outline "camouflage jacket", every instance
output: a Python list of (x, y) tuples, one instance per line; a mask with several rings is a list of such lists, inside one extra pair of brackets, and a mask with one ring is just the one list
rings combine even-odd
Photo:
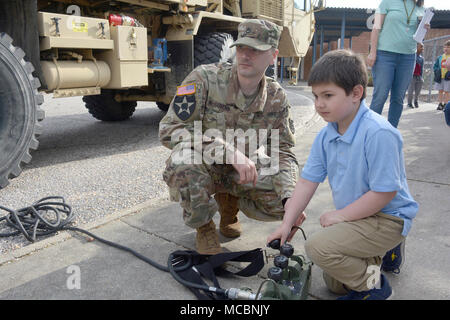
[[(285, 92), (277, 82), (270, 78), (264, 77), (260, 84), (258, 93), (252, 102), (245, 97), (239, 87), (236, 66), (228, 63), (201, 65), (191, 72), (177, 89), (177, 94), (172, 101), (167, 113), (160, 123), (159, 134), (161, 143), (168, 148), (173, 150), (172, 157), (175, 152), (181, 153), (187, 151), (183, 157), (192, 159), (192, 153), (204, 160), (209, 158), (204, 155), (209, 154), (218, 164), (225, 163), (226, 159), (225, 154), (237, 148), (256, 163), (258, 174), (265, 166), (278, 169), (265, 171), (270, 172), (275, 190), (282, 198), (290, 197), (298, 176), (298, 164), (295, 156), (291, 149), (295, 145), (294, 126), (290, 113), (290, 108)], [(245, 136), (245, 150), (239, 148), (239, 137), (243, 136), (243, 132)], [(273, 166), (275, 156), (279, 162), (279, 167)]]

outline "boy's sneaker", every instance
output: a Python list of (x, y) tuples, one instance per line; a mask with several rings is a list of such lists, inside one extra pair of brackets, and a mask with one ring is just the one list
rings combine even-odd
[(414, 104), (415, 108), (419, 108), (419, 106), (418, 101), (415, 101)]
[(443, 110), (444, 108), (444, 104), (443, 103), (439, 103), (438, 108), (437, 106), (437, 110)]
[(375, 288), (370, 290), (360, 292), (351, 290), (347, 295), (337, 298), (337, 300), (387, 300), (392, 296), (393, 292), (391, 287), (385, 276), (381, 274), (380, 278), (381, 286), (379, 290)]
[(400, 269), (404, 262), (405, 258), (405, 241), (402, 241), (401, 243), (394, 248), (388, 251), (383, 258), (381, 268), (381, 270), (388, 272), (392, 272), (397, 274), (400, 273)]
[(412, 104), (410, 102), (409, 104), (408, 102), (407, 107), (412, 108), (414, 108)]

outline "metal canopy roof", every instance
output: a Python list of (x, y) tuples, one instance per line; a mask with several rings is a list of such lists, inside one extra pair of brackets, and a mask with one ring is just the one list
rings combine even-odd
[[(362, 8), (338, 8), (328, 7), (325, 9), (315, 13), (317, 38), (321, 37), (321, 30), (323, 30), (323, 42), (334, 41), (341, 38), (343, 29), (345, 30), (345, 38), (355, 37), (359, 35), (363, 32), (372, 31), (368, 28), (373, 24), (373, 17), (371, 17), (375, 12), (375, 8), (370, 8), (366, 9)], [(435, 10), (435, 14), (431, 22), (431, 28), (437, 28), (441, 29), (446, 28), (450, 28), (450, 10)]]

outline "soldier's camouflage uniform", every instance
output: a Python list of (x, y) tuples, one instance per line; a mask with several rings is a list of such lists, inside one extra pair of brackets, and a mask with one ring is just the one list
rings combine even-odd
[[(219, 209), (213, 195), (217, 192), (225, 192), (239, 198), (238, 208), (250, 218), (266, 221), (281, 220), (284, 214), (282, 200), (291, 196), (298, 176), (298, 163), (291, 149), (295, 143), (293, 122), (290, 114), (291, 108), (284, 91), (278, 83), (270, 78), (264, 77), (260, 83), (259, 90), (253, 100), (245, 97), (239, 89), (236, 66), (228, 63), (200, 65), (191, 72), (179, 87), (167, 113), (160, 123), (159, 133), (161, 143), (173, 151), (166, 162), (166, 168), (162, 176), (169, 187), (171, 200), (180, 202), (183, 209), (183, 217), (186, 224), (193, 228), (198, 228), (208, 222)], [(226, 130), (240, 128), (244, 132), (254, 128), (257, 137), (260, 132), (267, 132), (267, 139), (257, 139), (260, 145), (267, 141), (263, 154), (271, 155), (273, 129), (278, 129), (279, 145), (278, 153), (279, 169), (273, 175), (261, 174), (262, 170), (273, 165), (267, 161), (254, 161), (258, 172), (258, 180), (256, 186), (251, 183), (243, 185), (237, 184), (240, 176), (231, 164), (227, 164), (225, 156), (226, 151), (238, 146), (236, 137), (233, 141), (226, 140)], [(205, 154), (215, 155), (209, 151), (217, 147), (222, 148), (224, 156), (213, 159), (223, 159), (213, 164)], [(200, 135), (209, 129), (215, 129), (210, 137), (193, 136), (201, 128)], [(253, 160), (249, 152), (250, 140), (246, 139), (245, 155)]]

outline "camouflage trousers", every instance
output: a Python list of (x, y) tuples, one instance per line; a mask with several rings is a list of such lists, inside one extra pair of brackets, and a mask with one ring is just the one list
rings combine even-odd
[(171, 156), (166, 162), (166, 168), (163, 174), (163, 178), (169, 188), (171, 200), (179, 202), (183, 210), (183, 217), (185, 224), (193, 228), (197, 228), (210, 221), (218, 210), (218, 206), (213, 196), (216, 193), (227, 193), (239, 198), (238, 203), (238, 207), (247, 217), (262, 221), (273, 221), (282, 220), (284, 214), (284, 210), (281, 197), (275, 191), (272, 181), (272, 176), (268, 175), (259, 175), (258, 180), (255, 187), (252, 183), (243, 185), (237, 184), (239, 175), (231, 165), (226, 164), (222, 165), (192, 164), (183, 164), (175, 163)]

